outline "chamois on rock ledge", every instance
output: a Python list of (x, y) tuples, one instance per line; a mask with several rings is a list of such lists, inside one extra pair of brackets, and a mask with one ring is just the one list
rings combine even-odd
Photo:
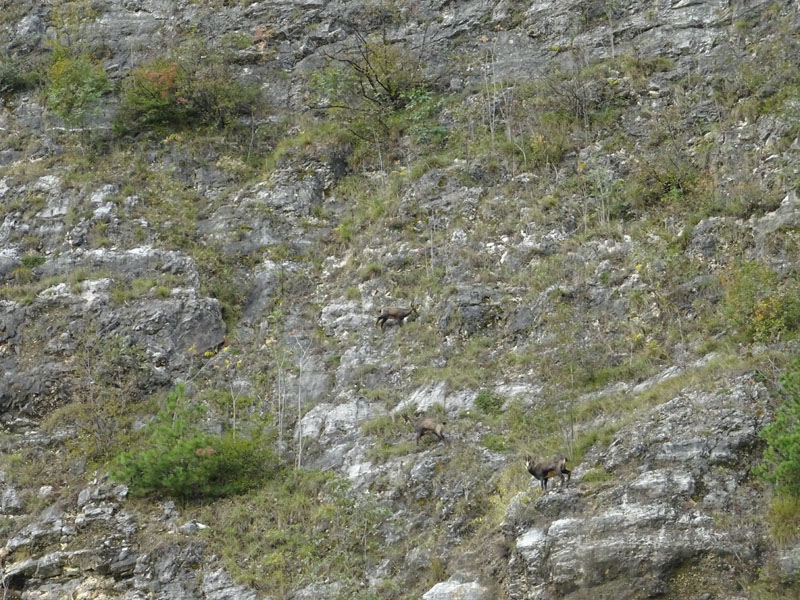
[[(547, 492), (547, 483), (548, 479), (556, 476), (560, 477), (561, 485), (562, 489), (569, 481), (571, 477), (571, 470), (566, 468), (567, 457), (557, 455), (552, 460), (535, 463), (533, 459), (530, 455), (526, 455), (525, 461), (528, 472), (536, 479), (540, 482), (541, 489)], [(566, 475), (566, 482), (564, 475)]]
[(387, 320), (392, 319), (398, 326), (402, 326), (405, 319), (411, 315), (418, 315), (418, 309), (412, 302), (410, 308), (389, 307), (382, 310), (377, 319), (376, 326), (379, 326), (383, 332)]
[(403, 414), (402, 417), (404, 421), (410, 424), (414, 427), (416, 434), (416, 444), (418, 445), (420, 438), (426, 433), (430, 432), (437, 436), (438, 440), (447, 443), (444, 433), (444, 422), (440, 422), (430, 417), (422, 417), (417, 414), (413, 417), (409, 417), (407, 414)]

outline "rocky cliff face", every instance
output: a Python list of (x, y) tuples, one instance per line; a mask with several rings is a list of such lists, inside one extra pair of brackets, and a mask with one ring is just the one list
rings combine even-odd
[[(795, 593), (798, 548), (778, 543), (768, 530), (769, 488), (752, 474), (764, 448), (758, 434), (775, 412), (777, 373), (797, 351), (798, 177), (798, 9), (792, 2), (437, 2), (421, 3), (63, 1), (16, 2), (0, 12), (0, 281), (1, 534), (4, 598), (206, 598), (635, 599), (775, 598)], [(290, 496), (246, 495), (177, 504), (167, 498), (129, 498), (129, 486), (107, 478), (107, 464), (153, 419), (159, 397), (179, 381), (207, 412), (203, 427), (221, 433), (257, 421), (271, 431), (280, 461), (336, 477)], [(573, 474), (568, 486), (541, 493), (525, 471), (523, 455), (567, 454)], [(418, 409), (446, 424), (447, 444), (415, 436), (400, 416)], [(381, 307), (419, 305), (418, 317), (376, 328)], [(401, 93), (364, 87), (373, 75), (380, 83), (407, 81)], [(272, 515), (293, 502), (321, 507), (313, 521), (299, 509)], [(355, 76), (350, 103), (337, 107), (334, 99)], [(131, 90), (147, 83), (158, 86), (147, 104)], [(309, 537), (293, 545), (293, 528), (306, 518)], [(106, 83), (92, 88), (86, 74), (99, 65)]]

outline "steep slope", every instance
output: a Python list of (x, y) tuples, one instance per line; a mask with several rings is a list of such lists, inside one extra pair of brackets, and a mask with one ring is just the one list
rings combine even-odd
[[(55, 0), (49, 4), (19, 1), (0, 12), (0, 278), (0, 406), (2, 410), (2, 573), (9, 598), (511, 598), (778, 598), (797, 593), (797, 542), (767, 515), (773, 491), (753, 471), (764, 451), (760, 433), (782, 398), (778, 376), (798, 352), (798, 295), (800, 15), (792, 2), (279, 3)], [(542, 494), (525, 470), (523, 456), (569, 456), (571, 484)], [(403, 416), (418, 410), (444, 424), (446, 444), (429, 435), (418, 441)], [(375, 326), (380, 308), (416, 305), (420, 311), (404, 321)]]

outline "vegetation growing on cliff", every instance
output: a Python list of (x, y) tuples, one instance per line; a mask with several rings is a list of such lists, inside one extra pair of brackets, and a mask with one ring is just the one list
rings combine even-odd
[(775, 420), (762, 430), (761, 435), (767, 445), (764, 454), (765, 464), (760, 467), (759, 472), (763, 478), (774, 486), (775, 496), (772, 501), (771, 510), (771, 522), (774, 537), (782, 544), (787, 545), (800, 537), (800, 526), (797, 519), (800, 514), (800, 358), (795, 358), (780, 378), (781, 402), (776, 411)]
[[(0, 94), (4, 119), (0, 169), (4, 242), (2, 360), (25, 373), (58, 366), (23, 409), (48, 418), (44, 431), (72, 451), (49, 466), (27, 448), (3, 458), (11, 481), (43, 486), (51, 471), (80, 454), (92, 469), (110, 467), (145, 507), (170, 496), (190, 515), (213, 525), (203, 538), (236, 581), (284, 595), (327, 578), (343, 585), (342, 597), (412, 598), (464, 567), (501, 580), (512, 562), (515, 517), (527, 527), (539, 522), (533, 510), (600, 512), (606, 502), (658, 493), (651, 467), (670, 460), (643, 442), (632, 460), (613, 462), (638, 420), (668, 402), (718, 389), (746, 373), (768, 387), (796, 354), (800, 317), (797, 252), (798, 35), (779, 7), (763, 8), (770, 23), (714, 22), (724, 33), (709, 64), (680, 48), (652, 57), (615, 3), (582, 6), (578, 21), (558, 21), (574, 39), (545, 45), (547, 60), (521, 75), (502, 54), (539, 36), (524, 13), (500, 5), (472, 23), (477, 30), (430, 39), (426, 31), (458, 19), (425, 16), (424, 6), (369, 5), (358, 18), (322, 28), (312, 10), (296, 28), (251, 22), (250, 4), (218, 2), (232, 20), (174, 24), (177, 42), (163, 51), (139, 47), (122, 58), (102, 38), (81, 36), (100, 19), (104, 4), (62, 0), (48, 13), (33, 15), (59, 42), (0, 58)], [(777, 385), (786, 399), (764, 432), (767, 484), (774, 486), (773, 538), (786, 546), (796, 539), (797, 496), (797, 362)], [(710, 489), (741, 486), (754, 498), (764, 484), (735, 476), (760, 450), (755, 443), (686, 478), (670, 475), (668, 509), (711, 522), (721, 536), (734, 530)], [(567, 452), (580, 491), (538, 504), (519, 457)], [(178, 332), (195, 314), (181, 312), (185, 287), (217, 302), (224, 330), (199, 354), (186, 351)], [(428, 413), (448, 422), (449, 447), (414, 442), (395, 414), (413, 393), (429, 401)], [(420, 318), (401, 327), (374, 328), (377, 305), (390, 301), (420, 303)], [(223, 373), (208, 367), (219, 348), (237, 345), (248, 360)], [(116, 251), (144, 257), (144, 265), (118, 274), (101, 265)], [(399, 528), (387, 505), (414, 527), (405, 546), (386, 548)], [(610, 40), (582, 48), (579, 35), (608, 21)], [(338, 470), (361, 485), (354, 489), (308, 465)], [(768, 419), (754, 399), (745, 429)], [(777, 594), (785, 583), (765, 575), (760, 584)], [(24, 14), (12, 6), (0, 23), (14, 23)], [(190, 2), (191, 8), (212, 19), (210, 4)], [(192, 398), (180, 386), (164, 396), (176, 379), (190, 382)], [(167, 300), (180, 307), (174, 316), (158, 309)], [(40, 122), (29, 116), (37, 104), (47, 110)], [(510, 537), (488, 551), (482, 544), (502, 536)], [(397, 33), (423, 30), (421, 42)]]

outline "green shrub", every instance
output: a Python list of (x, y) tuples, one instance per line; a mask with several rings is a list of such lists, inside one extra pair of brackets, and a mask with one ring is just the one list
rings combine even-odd
[(21, 258), (22, 265), (28, 268), (34, 268), (43, 264), (46, 260), (44, 256), (31, 254), (30, 255), (26, 255)]
[(111, 89), (110, 83), (103, 67), (85, 53), (73, 56), (66, 48), (57, 45), (53, 54), (53, 62), (47, 72), (44, 92), (45, 100), (49, 108), (69, 125), (80, 126), (84, 124), (94, 115), (101, 97)]
[(222, 129), (232, 123), (239, 115), (251, 113), (255, 108), (258, 98), (258, 91), (255, 87), (242, 84), (231, 78), (229, 70), (221, 56), (210, 51), (205, 59), (189, 58), (159, 59), (135, 69), (127, 76), (122, 85), (120, 108), (115, 121), (115, 128), (118, 133), (135, 133), (153, 131), (160, 134), (198, 125), (207, 125)]
[(504, 452), (510, 450), (509, 441), (506, 436), (494, 434), (487, 434), (481, 438), (481, 444), (488, 449), (497, 452)]
[(13, 94), (30, 88), (37, 84), (40, 78), (40, 73), (31, 67), (14, 58), (4, 55), (0, 55), (0, 97)]
[(203, 432), (199, 425), (203, 412), (202, 408), (188, 404), (183, 386), (178, 385), (168, 396), (165, 407), (145, 430), (142, 448), (124, 452), (117, 457), (112, 467), (112, 477), (129, 485), (133, 495), (164, 495), (184, 499), (223, 496), (242, 492), (253, 487), (272, 474), (276, 467), (276, 460), (267, 445), (263, 434), (257, 431), (236, 437), (233, 433), (218, 435)]
[(474, 401), (475, 406), (482, 412), (486, 414), (498, 414), (501, 412), (504, 401), (502, 397), (498, 396), (487, 390), (482, 390), (476, 397)]
[(757, 473), (774, 486), (778, 494), (800, 498), (800, 356), (791, 363), (780, 379), (785, 395), (782, 403), (777, 409), (774, 421), (765, 427), (759, 435), (768, 443), (764, 453), (764, 464), (757, 469)]

